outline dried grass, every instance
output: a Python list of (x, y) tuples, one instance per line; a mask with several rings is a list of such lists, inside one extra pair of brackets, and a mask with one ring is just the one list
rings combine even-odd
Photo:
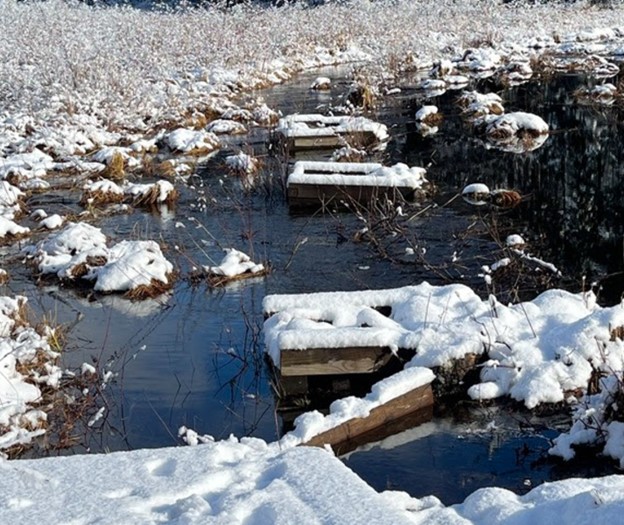
[(26, 238), (30, 235), (30, 232), (26, 232), (22, 233), (15, 234), (9, 233), (5, 236), (0, 238), (0, 246), (7, 246)]
[(224, 286), (230, 283), (247, 279), (264, 276), (270, 273), (270, 269), (267, 265), (262, 270), (254, 273), (250, 272), (246, 272), (232, 276), (227, 276), (210, 273), (206, 274), (206, 280), (208, 284), (212, 287), (219, 287)]
[(196, 130), (204, 129), (209, 121), (205, 114), (197, 112), (192, 112), (191, 114), (187, 114), (184, 118), (182, 125), (182, 127), (189, 128)]
[(104, 266), (107, 262), (107, 258), (104, 256), (88, 256), (84, 262), (77, 265), (73, 267), (70, 273), (72, 278), (76, 279), (84, 277), (90, 270), (91, 268)]
[(123, 156), (120, 152), (115, 152), (112, 156), (105, 169), (101, 172), (101, 176), (115, 181), (123, 180), (125, 177), (125, 162)]
[(124, 200), (124, 196), (122, 193), (106, 192), (99, 190), (94, 191), (86, 190), (83, 194), (79, 202), (80, 205), (84, 207), (120, 203)]
[(128, 291), (123, 296), (134, 301), (138, 301), (157, 297), (171, 290), (176, 276), (175, 271), (166, 275), (167, 281), (166, 283), (153, 278), (149, 285), (139, 285)]
[(167, 160), (154, 165), (153, 166), (153, 174), (158, 176), (167, 177), (171, 178), (176, 176), (177, 173), (175, 167), (175, 163), (171, 160)]
[(435, 127), (441, 124), (444, 119), (443, 115), (441, 113), (437, 112), (438, 113), (433, 113), (428, 115), (420, 121), (422, 123), (432, 127)]
[(520, 204), (522, 200), (522, 197), (520, 193), (514, 190), (496, 190), (491, 192), (490, 197), (490, 202), (495, 206), (503, 208), (513, 208)]
[(28, 429), (46, 428), (46, 433), (34, 441), (27, 444), (20, 444), (3, 451), (10, 458), (18, 458), (31, 449), (37, 449), (45, 451), (57, 451), (65, 449), (81, 444), (84, 440), (84, 434), (89, 420), (95, 413), (101, 379), (99, 374), (87, 374), (77, 373), (72, 377), (63, 377), (59, 390), (43, 385), (39, 385), (43, 393), (37, 406), (44, 407), (48, 416), (47, 421), (39, 421), (37, 426)]
[(368, 152), (366, 150), (354, 148), (347, 146), (336, 151), (331, 157), (331, 161), (336, 162), (356, 163), (364, 162), (368, 156)]
[(134, 197), (131, 204), (136, 207), (145, 207), (150, 208), (162, 204), (171, 205), (178, 201), (179, 195), (178, 191), (174, 189), (168, 193), (165, 200), (160, 200), (160, 188), (158, 185), (154, 185), (151, 189), (141, 194)]
[(612, 328), (610, 332), (610, 341), (614, 341), (618, 339), (622, 341), (624, 341), (624, 326), (617, 326), (619, 327)]

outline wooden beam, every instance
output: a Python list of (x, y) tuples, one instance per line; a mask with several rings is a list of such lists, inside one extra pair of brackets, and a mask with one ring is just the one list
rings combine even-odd
[(281, 376), (301, 376), (368, 373), (377, 371), (385, 365), (393, 358), (393, 354), (388, 347), (351, 347), (347, 348), (321, 348), (301, 350), (280, 350), (280, 370)]
[(339, 147), (343, 142), (340, 136), (335, 134), (331, 134), (326, 136), (311, 136), (293, 137), (291, 144), (291, 151), (323, 149), (333, 149)]
[(289, 183), (288, 188), (288, 195), (289, 205), (294, 206), (299, 206), (312, 205), (337, 199), (340, 200), (353, 200), (357, 202), (364, 203), (369, 202), (377, 198), (382, 197), (391, 199), (402, 198), (409, 200), (413, 199), (415, 190), (410, 187), (395, 187), (352, 185), (353, 186), (320, 184)]
[(434, 398), (430, 383), (419, 387), (371, 410), (369, 416), (362, 418), (353, 418), (340, 425), (315, 436), (302, 445), (319, 447), (330, 445), (337, 455), (345, 454), (364, 444), (381, 440), (387, 437), (432, 419)]

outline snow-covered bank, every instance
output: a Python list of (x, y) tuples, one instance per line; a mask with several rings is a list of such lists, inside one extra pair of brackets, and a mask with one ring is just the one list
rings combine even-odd
[(277, 524), (388, 525), (409, 524), (479, 525), (557, 523), (583, 525), (618, 523), (624, 508), (624, 476), (612, 476), (598, 479), (574, 479), (541, 485), (522, 497), (498, 487), (482, 489), (469, 496), (462, 504), (446, 507), (434, 496), (416, 499), (403, 492), (376, 492), (329, 452), (319, 448), (300, 447), (281, 450), (277, 445), (250, 438), (231, 439), (191, 447), (145, 450), (98, 455), (1, 462), (0, 523), (85, 524), (91, 523), (111, 524), (132, 523), (144, 525), (160, 523), (199, 524), (237, 524), (256, 525)]
[(163, 523), (198, 524), (321, 524), (412, 524), (409, 514), (389, 498), (377, 493), (333, 456), (320, 448), (297, 448), (281, 451), (276, 444), (269, 445), (258, 439), (228, 440), (189, 447), (122, 452), (105, 455), (78, 456), (17, 462), (0, 462), (2, 493), (0, 497), (0, 523), (75, 524), (99, 523), (106, 524), (146, 524)]

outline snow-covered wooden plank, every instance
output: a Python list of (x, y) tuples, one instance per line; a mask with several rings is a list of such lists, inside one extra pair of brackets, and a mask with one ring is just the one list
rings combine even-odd
[(388, 167), (375, 163), (354, 163), (307, 161), (298, 161), (294, 165), (287, 181), (289, 204), (293, 206), (303, 206), (339, 200), (369, 202), (378, 197), (411, 199), (415, 192), (427, 184), (425, 168), (411, 167), (401, 163)]
[(434, 398), (431, 384), (429, 383), (417, 387), (374, 408), (365, 417), (354, 417), (309, 439), (303, 445), (312, 446), (321, 446), (329, 445), (337, 455), (345, 454), (364, 444), (379, 441), (389, 436), (430, 420), (432, 416)]
[(276, 131), (276, 136), (282, 143), (287, 151), (291, 153), (299, 150), (330, 149), (345, 146), (345, 140), (357, 141), (358, 145), (368, 147), (384, 143), (388, 138), (387, 127), (383, 124), (371, 120), (364, 117), (342, 116), (326, 116), (318, 114), (293, 114), (280, 119)]

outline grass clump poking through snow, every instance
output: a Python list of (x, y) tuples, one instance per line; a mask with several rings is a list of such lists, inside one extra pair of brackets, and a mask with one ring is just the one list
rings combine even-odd
[(112, 181), (107, 179), (103, 179), (95, 182), (90, 182), (85, 185), (83, 194), (79, 203), (83, 206), (96, 206), (105, 204), (118, 203), (122, 202), (124, 199), (124, 192), (122, 188)]
[(226, 248), (224, 256), (220, 264), (216, 266), (204, 266), (203, 271), (210, 286), (221, 286), (233, 281), (255, 277), (259, 277), (268, 274), (269, 270), (265, 265), (253, 262), (248, 255), (233, 248)]
[(106, 237), (99, 229), (84, 223), (70, 223), (64, 229), (50, 235), (36, 245), (27, 246), (24, 251), (42, 275), (53, 275), (66, 282), (74, 282), (93, 283), (93, 290), (105, 293), (126, 292), (129, 297), (139, 299), (157, 296), (172, 287), (175, 274), (173, 266), (163, 255), (158, 244), (153, 241), (122, 241), (108, 248)]
[(178, 192), (170, 182), (163, 180), (148, 184), (140, 184), (126, 183), (122, 187), (111, 181), (105, 179), (99, 181), (87, 183), (84, 188), (84, 192), (80, 201), (80, 204), (87, 207), (118, 203), (126, 201), (136, 207), (141, 207), (152, 208), (162, 204), (171, 205), (175, 203), (179, 196)]
[(177, 201), (179, 196), (178, 192), (170, 182), (164, 180), (160, 180), (152, 184), (133, 184), (126, 187), (125, 190), (126, 194), (130, 195), (132, 199), (132, 205), (139, 207), (146, 207), (151, 208), (162, 204), (171, 205)]

